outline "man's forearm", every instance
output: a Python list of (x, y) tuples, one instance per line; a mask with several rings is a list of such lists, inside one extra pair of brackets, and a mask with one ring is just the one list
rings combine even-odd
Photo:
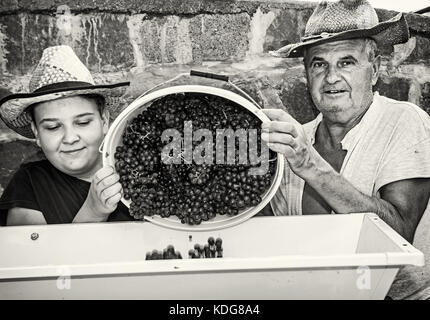
[(332, 168), (322, 157), (317, 157), (319, 158), (313, 167), (305, 172), (300, 174), (303, 179), (325, 200), (336, 213), (371, 212), (375, 213), (395, 230), (409, 241), (411, 240), (413, 236), (402, 216), (394, 206), (386, 200), (365, 195), (357, 189), (348, 181)]

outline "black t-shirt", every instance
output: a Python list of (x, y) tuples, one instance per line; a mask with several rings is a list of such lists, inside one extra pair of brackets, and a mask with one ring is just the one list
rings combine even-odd
[[(7, 215), (8, 210), (15, 207), (18, 207), (37, 210), (42, 212), (48, 224), (52, 224), (71, 223), (86, 199), (89, 191), (90, 183), (68, 175), (58, 170), (47, 160), (39, 161), (23, 164), (15, 174), (3, 193), (0, 199), (0, 225), (6, 225)], [(107, 221), (129, 221), (135, 219), (129, 213), (128, 208), (120, 201), (115, 211), (110, 214)]]

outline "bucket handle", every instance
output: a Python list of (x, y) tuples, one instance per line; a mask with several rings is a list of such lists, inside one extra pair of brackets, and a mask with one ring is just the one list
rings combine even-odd
[[(260, 105), (249, 95), (237, 86), (237, 85), (230, 81), (228, 76), (213, 73), (197, 71), (198, 70), (190, 70), (190, 73), (181, 73), (174, 77), (168, 80), (158, 84), (142, 93), (136, 100), (144, 96), (155, 89), (166, 84), (176, 80), (181, 77), (188, 75), (193, 76), (197, 76), (224, 81), (232, 86), (250, 100), (258, 109), (262, 109)], [(104, 137), (98, 149), (99, 153), (103, 153), (103, 148), (105, 140)], [(108, 153), (104, 156), (108, 157), (109, 155)]]
[(187, 73), (181, 73), (176, 76), (170, 79), (160, 83), (149, 89), (144, 92), (138, 97), (134, 100), (137, 100), (144, 96), (153, 90), (159, 87), (176, 80), (181, 77), (189, 74)]
[(237, 86), (237, 85), (230, 81), (228, 76), (211, 73), (192, 70), (190, 71), (190, 76), (197, 76), (224, 81), (231, 85), (232, 86), (238, 91), (250, 100), (258, 109), (262, 109), (256, 101), (249, 95)]
[(160, 83), (142, 93), (136, 100), (139, 99), (155, 89), (159, 87), (169, 83), (176, 80), (181, 77), (189, 75), (192, 76), (198, 76), (213, 79), (224, 81), (231, 85), (232, 86), (238, 91), (251, 101), (258, 109), (262, 109), (262, 107), (249, 95), (237, 86), (237, 85), (230, 81), (228, 76), (211, 73), (198, 71), (194, 70), (190, 70), (190, 73), (181, 73), (174, 77), (166, 81)]

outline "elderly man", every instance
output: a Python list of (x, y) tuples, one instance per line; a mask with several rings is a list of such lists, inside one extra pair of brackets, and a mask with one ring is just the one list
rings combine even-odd
[[(415, 231), (427, 207), (430, 195), (430, 117), (422, 109), (410, 103), (397, 101), (381, 96), (371, 90), (378, 80), (381, 58), (377, 54), (377, 47), (406, 42), (409, 36), (407, 24), (402, 14), (380, 24), (375, 11), (366, 0), (342, 1), (320, 3), (308, 21), (302, 42), (286, 46), (273, 53), (282, 57), (303, 57), (310, 94), (315, 105), (320, 112), (316, 119), (302, 126), (282, 110), (266, 109), (265, 113), (272, 121), (263, 124), (262, 138), (268, 142), (271, 149), (284, 154), (288, 163), (281, 186), (271, 203), (274, 215), (288, 215), (336, 213), (374, 212), (411, 243), (414, 238)], [(395, 298), (404, 298), (411, 294), (420, 298), (430, 298), (430, 293), (417, 296), (418, 285), (408, 284), (412, 277), (402, 275), (402, 290), (389, 294)]]

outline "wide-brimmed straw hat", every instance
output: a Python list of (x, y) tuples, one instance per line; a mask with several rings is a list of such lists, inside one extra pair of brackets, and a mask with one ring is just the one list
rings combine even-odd
[(87, 68), (79, 59), (74, 52), (71, 47), (64, 45), (46, 48), (43, 52), (41, 59), (32, 74), (29, 84), (29, 93), (19, 93), (6, 95), (0, 98), (0, 115), (6, 125), (18, 133), (28, 138), (35, 138), (31, 129), (31, 117), (27, 109), (31, 105), (38, 103), (72, 96), (81, 95), (96, 94), (104, 97), (107, 109), (122, 102), (121, 97), (125, 92), (126, 87), (131, 83), (125, 82), (111, 84), (99, 85), (95, 85), (93, 78)]
[(305, 33), (300, 42), (287, 45), (275, 51), (269, 53), (274, 56), (288, 58), (303, 57), (305, 47), (307, 47), (334, 41), (362, 38), (370, 38), (375, 40), (379, 46), (391, 46), (395, 44), (406, 42), (409, 38), (409, 29), (404, 15), (401, 13), (386, 21), (380, 22), (375, 10), (367, 0), (342, 0), (334, 2), (322, 1), (318, 5), (306, 24)]

